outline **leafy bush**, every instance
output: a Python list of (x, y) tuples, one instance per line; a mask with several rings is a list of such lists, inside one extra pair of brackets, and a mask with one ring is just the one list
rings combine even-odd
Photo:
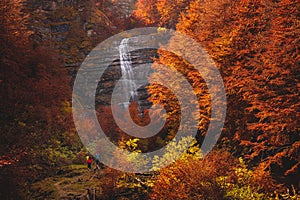
[[(218, 183), (222, 186), (221, 187), (225, 189), (225, 193), (224, 197), (226, 198), (233, 199), (263, 199), (267, 197), (264, 194), (259, 192), (259, 188), (257, 188), (253, 187), (253, 172), (252, 170), (248, 170), (247, 167), (242, 158), (239, 159), (240, 162), (237, 168), (235, 168), (234, 173), (230, 174), (231, 178), (225, 176), (221, 176), (217, 178)], [(229, 180), (233, 180), (234, 181), (229, 181)]]
[(228, 173), (232, 173), (234, 164), (235, 164), (235, 159), (227, 152), (214, 151), (212, 152), (204, 158), (196, 159), (188, 158), (185, 160), (181, 159), (170, 166), (166, 168), (160, 170), (160, 174), (155, 182), (151, 199), (212, 199), (223, 199), (225, 194), (225, 190), (221, 186), (217, 180), (217, 177), (228, 174)]

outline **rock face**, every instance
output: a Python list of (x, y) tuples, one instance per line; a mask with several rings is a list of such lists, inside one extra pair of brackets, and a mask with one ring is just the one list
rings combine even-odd
[[(147, 99), (149, 96), (146, 87), (148, 85), (145, 81), (144, 77), (148, 77), (152, 73), (152, 69), (148, 67), (153, 63), (153, 58), (157, 56), (157, 50), (153, 49), (148, 49), (146, 50), (142, 50), (131, 52), (131, 57), (132, 67), (134, 72), (134, 76), (133, 76), (131, 81), (134, 81), (137, 86), (137, 93), (136, 91), (137, 102), (141, 110), (144, 110), (150, 108), (151, 104)], [(118, 81), (122, 80), (122, 75), (121, 62), (119, 58), (113, 62), (105, 71), (98, 85), (96, 96), (96, 105), (111, 105), (111, 100), (113, 91), (116, 86)], [(129, 101), (133, 101), (132, 97)], [(124, 93), (120, 95), (125, 95)], [(125, 103), (127, 102), (122, 102)]]
[(65, 62), (66, 67), (79, 67), (85, 57), (98, 43), (122, 30), (126, 29), (125, 25), (129, 19), (126, 19), (130, 16), (135, 0), (118, 1), (108, 0), (109, 1), (99, 0), (50, 0), (27, 0), (26, 5), (30, 18), (31, 29), (35, 32), (33, 39), (38, 43), (46, 41), (50, 46), (58, 50)]
[(122, 14), (121, 18), (122, 17), (129, 17), (135, 5), (136, 1), (137, 0), (118, 0), (113, 2), (116, 4), (114, 5), (118, 7)]
[[(58, 50), (73, 80), (74, 80), (78, 69), (83, 61), (93, 48), (105, 39), (127, 28), (120, 26), (130, 15), (137, 0), (120, 0), (116, 1), (112, 0), (107, 1), (99, 0), (86, 0), (82, 1), (76, 0), (27, 0), (27, 8), (31, 14), (31, 20), (30, 24), (33, 24), (32, 29), (35, 33), (33, 39), (39, 43), (45, 41)], [(127, 82), (134, 81), (137, 87), (136, 99), (142, 110), (149, 108), (152, 105), (147, 101), (148, 95), (146, 88), (145, 77), (151, 73), (151, 68), (149, 71), (149, 66), (153, 61), (152, 58), (157, 56), (156, 50), (151, 50), (143, 50), (131, 52), (131, 63), (133, 71), (133, 75)], [(96, 105), (110, 105), (112, 93), (118, 81), (122, 79), (122, 74), (121, 59), (117, 59), (108, 66), (98, 85), (96, 101)], [(149, 64), (146, 68), (144, 64)], [(121, 56), (115, 55), (116, 58)], [(129, 101), (133, 101), (132, 97)]]

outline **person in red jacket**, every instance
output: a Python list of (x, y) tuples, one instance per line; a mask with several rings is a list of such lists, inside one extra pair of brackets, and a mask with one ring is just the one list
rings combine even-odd
[(89, 171), (91, 168), (91, 166), (93, 161), (90, 155), (87, 160), (87, 164)]

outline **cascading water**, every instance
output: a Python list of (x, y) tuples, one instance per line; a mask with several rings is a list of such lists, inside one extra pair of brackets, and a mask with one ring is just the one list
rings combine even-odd
[(131, 99), (135, 101), (139, 104), (137, 91), (137, 86), (135, 82), (134, 72), (133, 70), (131, 56), (129, 46), (129, 38), (126, 38), (121, 41), (120, 47), (119, 45), (120, 61), (122, 76), (121, 81), (123, 89), (123, 94), (125, 98), (126, 102), (123, 102), (123, 107), (128, 108)]

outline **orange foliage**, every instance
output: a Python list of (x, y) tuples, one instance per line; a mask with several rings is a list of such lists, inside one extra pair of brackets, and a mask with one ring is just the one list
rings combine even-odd
[[(24, 1), (20, 0), (11, 0), (13, 1), (0, 0), (0, 42), (1, 46), (0, 55), (0, 93), (1, 97), (0, 112), (1, 161), (4, 165), (1, 164), (1, 197), (5, 199), (7, 194), (10, 197), (21, 198), (22, 194), (18, 192), (16, 188), (24, 188), (24, 182), (27, 178), (31, 181), (44, 174), (34, 168), (27, 167), (39, 164), (41, 168), (49, 169), (48, 163), (39, 161), (43, 150), (50, 146), (55, 148), (58, 140), (63, 145), (77, 145), (73, 127), (71, 121), (71, 115), (68, 100), (71, 92), (66, 72), (62, 67), (61, 63), (54, 51), (54, 50), (34, 46), (30, 39), (31, 32), (27, 27), (28, 16), (24, 11)], [(5, 158), (3, 162), (3, 155)]]
[(196, 199), (194, 200), (203, 199), (220, 199), (224, 196), (224, 192), (215, 179), (219, 176), (225, 176), (233, 172), (233, 167), (236, 163), (235, 159), (231, 157), (229, 153), (225, 152), (211, 152), (206, 158), (198, 160), (178, 161), (172, 165), (168, 167), (161, 170), (159, 175), (156, 181), (153, 189), (153, 193), (150, 199)]
[[(299, 176), (299, 146), (297, 142), (299, 138), (300, 111), (299, 92), (299, 40), (300, 36), (299, 17), (300, 4), (296, 1), (290, 0), (271, 1), (255, 0), (238, 1), (208, 0), (197, 0), (190, 3), (187, 10), (181, 13), (181, 17), (176, 25), (176, 29), (198, 41), (207, 51), (215, 62), (224, 79), (227, 95), (228, 110), (227, 118), (221, 141), (227, 141), (227, 145), (237, 154), (242, 154), (256, 165), (260, 163), (267, 165), (266, 170), (271, 170), (271, 175), (288, 184), (299, 185), (299, 180), (295, 180), (294, 176)], [(209, 119), (209, 97), (200, 75), (193, 72), (193, 67), (188, 65), (182, 58), (169, 52), (161, 52), (157, 62), (180, 72), (193, 86), (199, 98), (202, 115)], [(178, 114), (179, 107), (172, 104), (173, 99), (170, 92), (160, 96), (162, 89), (157, 86), (150, 86), (151, 102), (171, 105), (172, 109), (169, 113)], [(176, 12), (182, 11), (182, 7), (172, 12), (166, 8), (180, 5), (181, 0), (170, 6), (167, 1), (160, 1), (155, 5), (160, 14), (160, 19), (168, 25), (168, 19), (163, 19), (163, 14), (179, 16)], [(188, 44), (182, 44), (178, 41), (171, 41), (169, 45), (186, 52), (193, 52), (193, 47)], [(154, 64), (153, 68), (163, 73), (153, 75), (153, 79), (169, 79), (169, 75), (164, 72), (164, 67)], [(207, 121), (199, 125), (199, 131), (203, 134), (206, 128)], [(176, 21), (176, 17), (171, 18)]]
[(136, 4), (136, 9), (133, 13), (134, 16), (139, 19), (143, 21), (147, 25), (157, 25), (161, 27), (174, 28), (175, 28), (176, 23), (177, 23), (181, 13), (185, 12), (185, 11), (188, 7), (191, 0), (175, 0), (171, 1), (165, 0), (138, 0)]
[(133, 15), (144, 22), (146, 25), (150, 25), (157, 24), (159, 20), (160, 17), (156, 7), (157, 0), (138, 0), (136, 4), (136, 10), (134, 10)]

